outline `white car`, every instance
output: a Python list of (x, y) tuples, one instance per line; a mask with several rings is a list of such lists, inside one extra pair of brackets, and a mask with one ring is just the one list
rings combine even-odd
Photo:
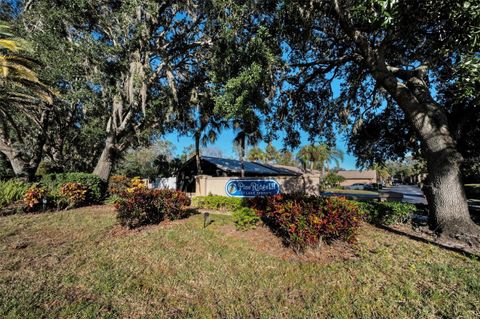
[(362, 183), (356, 183), (349, 186), (344, 187), (347, 189), (354, 190), (364, 190), (366, 185)]

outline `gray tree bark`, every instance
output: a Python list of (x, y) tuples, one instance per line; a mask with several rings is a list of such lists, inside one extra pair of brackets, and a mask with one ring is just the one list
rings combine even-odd
[[(16, 176), (32, 182), (35, 178), (35, 174), (43, 156), (43, 149), (47, 140), (46, 131), (48, 130), (49, 120), (49, 110), (43, 110), (37, 123), (34, 121), (38, 127), (39, 131), (30, 133), (33, 137), (33, 144), (29, 150), (29, 154), (28, 155), (21, 151), (9, 137), (5, 131), (0, 132), (0, 151), (6, 156), (9, 161)], [(22, 135), (22, 131), (17, 131), (17, 143), (24, 145), (24, 141)], [(11, 121), (12, 127), (16, 127)]]
[(115, 140), (114, 136), (110, 136), (106, 139), (104, 148), (93, 172), (93, 174), (97, 175), (102, 181), (106, 182), (109, 178), (114, 165), (115, 159), (114, 148), (115, 150)]
[(4, 140), (0, 139), (0, 151), (6, 156), (9, 161), (16, 176), (22, 178), (29, 178), (29, 166), (27, 162), (22, 159), (21, 154), (18, 150), (7, 144)]

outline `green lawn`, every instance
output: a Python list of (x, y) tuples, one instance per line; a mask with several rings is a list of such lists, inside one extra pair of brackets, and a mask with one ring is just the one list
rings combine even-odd
[(231, 221), (230, 216), (213, 216), (214, 222), (204, 230), (202, 215), (195, 215), (186, 220), (136, 231), (123, 230), (116, 223), (113, 210), (108, 207), (80, 209), (66, 212), (0, 217), (0, 318), (212, 318), (307, 318), (320, 317), (339, 318), (459, 318), (478, 318), (480, 314), (480, 262), (439, 248), (367, 226), (362, 227), (356, 248), (356, 258), (328, 263), (305, 262), (277, 257), (257, 248), (251, 240), (221, 231)]

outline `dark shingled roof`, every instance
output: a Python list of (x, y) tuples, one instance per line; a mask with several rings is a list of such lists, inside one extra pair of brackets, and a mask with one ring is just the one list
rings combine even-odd
[[(270, 165), (256, 162), (244, 161), (244, 169), (246, 174), (256, 176), (254, 175), (263, 176), (295, 176), (302, 175), (297, 172), (281, 167), (277, 167)], [(227, 172), (236, 173), (241, 173), (241, 163), (239, 160), (219, 158), (207, 156), (201, 156), (201, 159), (207, 161), (221, 169)]]

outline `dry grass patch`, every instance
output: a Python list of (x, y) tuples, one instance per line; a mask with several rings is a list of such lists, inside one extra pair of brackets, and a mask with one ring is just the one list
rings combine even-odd
[(237, 230), (234, 225), (228, 224), (219, 227), (219, 231), (224, 233), (231, 238), (245, 241), (251, 248), (261, 253), (267, 254), (273, 257), (280, 258), (286, 260), (302, 262), (310, 262), (326, 264), (336, 261), (344, 261), (357, 258), (356, 249), (356, 245), (351, 245), (342, 241), (336, 241), (330, 245), (322, 243), (317, 247), (307, 248), (303, 253), (298, 253), (289, 247), (286, 247), (280, 238), (273, 234), (271, 230), (266, 225), (261, 225), (254, 229), (243, 231)]

